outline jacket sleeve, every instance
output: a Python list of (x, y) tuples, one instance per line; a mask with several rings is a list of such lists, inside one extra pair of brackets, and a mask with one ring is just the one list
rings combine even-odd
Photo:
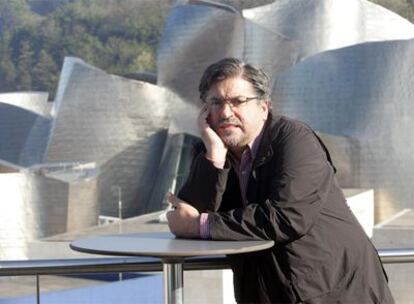
[(178, 193), (178, 197), (187, 202), (197, 209), (200, 213), (210, 211), (215, 212), (219, 209), (223, 194), (224, 193), (230, 168), (228, 162), (226, 162), (224, 169), (217, 169), (210, 161), (206, 159), (204, 151), (199, 151), (193, 160), (188, 178), (186, 182)]
[(211, 237), (216, 240), (243, 240), (256, 239), (273, 240), (277, 243), (282, 243), (294, 241), (307, 233), (318, 219), (322, 209), (327, 202), (328, 195), (335, 180), (333, 168), (328, 161), (326, 153), (311, 129), (305, 126), (300, 126), (286, 133), (276, 144), (274, 157), (278, 157), (279, 165), (274, 161), (263, 166), (274, 166), (268, 168), (267, 181), (257, 181), (268, 184), (267, 199), (261, 203), (249, 202), (246, 207), (234, 209), (226, 212), (209, 212), (209, 222)]

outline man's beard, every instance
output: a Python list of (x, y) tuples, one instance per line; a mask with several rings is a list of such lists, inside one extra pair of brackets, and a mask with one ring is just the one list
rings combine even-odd
[(222, 130), (221, 135), (219, 135), (224, 144), (230, 149), (235, 148), (239, 148), (245, 145), (245, 135), (242, 129), (238, 126), (231, 130)]
[(221, 137), (221, 138), (223, 142), (227, 147), (231, 149), (233, 147), (239, 147), (241, 140), (240, 141), (240, 136), (237, 136), (237, 134), (228, 134), (230, 135), (225, 135)]
[[(232, 118), (225, 119), (221, 119), (214, 128), (225, 145), (229, 148), (235, 147), (235, 148), (239, 147), (243, 140), (244, 135), (241, 121), (234, 117), (230, 117)], [(221, 129), (221, 127), (230, 124), (234, 127), (231, 128), (232, 130)], [(220, 132), (217, 131), (220, 130)]]

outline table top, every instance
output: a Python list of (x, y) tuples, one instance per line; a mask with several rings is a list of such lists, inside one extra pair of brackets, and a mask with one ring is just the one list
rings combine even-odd
[(237, 254), (258, 251), (270, 248), (274, 245), (274, 241), (218, 241), (194, 239), (185, 239), (177, 238), (172, 234), (168, 232), (162, 232), (158, 233), (141, 233), (95, 236), (74, 241), (69, 245), (73, 250), (87, 253), (109, 255), (136, 256), (147, 256), (163, 258), (200, 256), (221, 255)]

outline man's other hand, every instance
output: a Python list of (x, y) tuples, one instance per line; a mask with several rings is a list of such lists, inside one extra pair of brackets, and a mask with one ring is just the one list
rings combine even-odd
[(173, 209), (167, 213), (167, 217), (168, 223), (170, 230), (174, 235), (178, 237), (189, 238), (200, 238), (200, 229), (199, 224), (200, 218), (200, 214), (197, 209), (188, 204), (172, 194), (173, 193), (167, 193), (167, 201), (172, 205)]

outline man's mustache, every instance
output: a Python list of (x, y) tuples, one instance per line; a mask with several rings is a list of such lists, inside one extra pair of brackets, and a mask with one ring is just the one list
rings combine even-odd
[(241, 122), (237, 119), (233, 118), (228, 118), (226, 119), (220, 119), (218, 123), (217, 122), (217, 127), (219, 127), (231, 124), (232, 125), (239, 127), (241, 126)]

